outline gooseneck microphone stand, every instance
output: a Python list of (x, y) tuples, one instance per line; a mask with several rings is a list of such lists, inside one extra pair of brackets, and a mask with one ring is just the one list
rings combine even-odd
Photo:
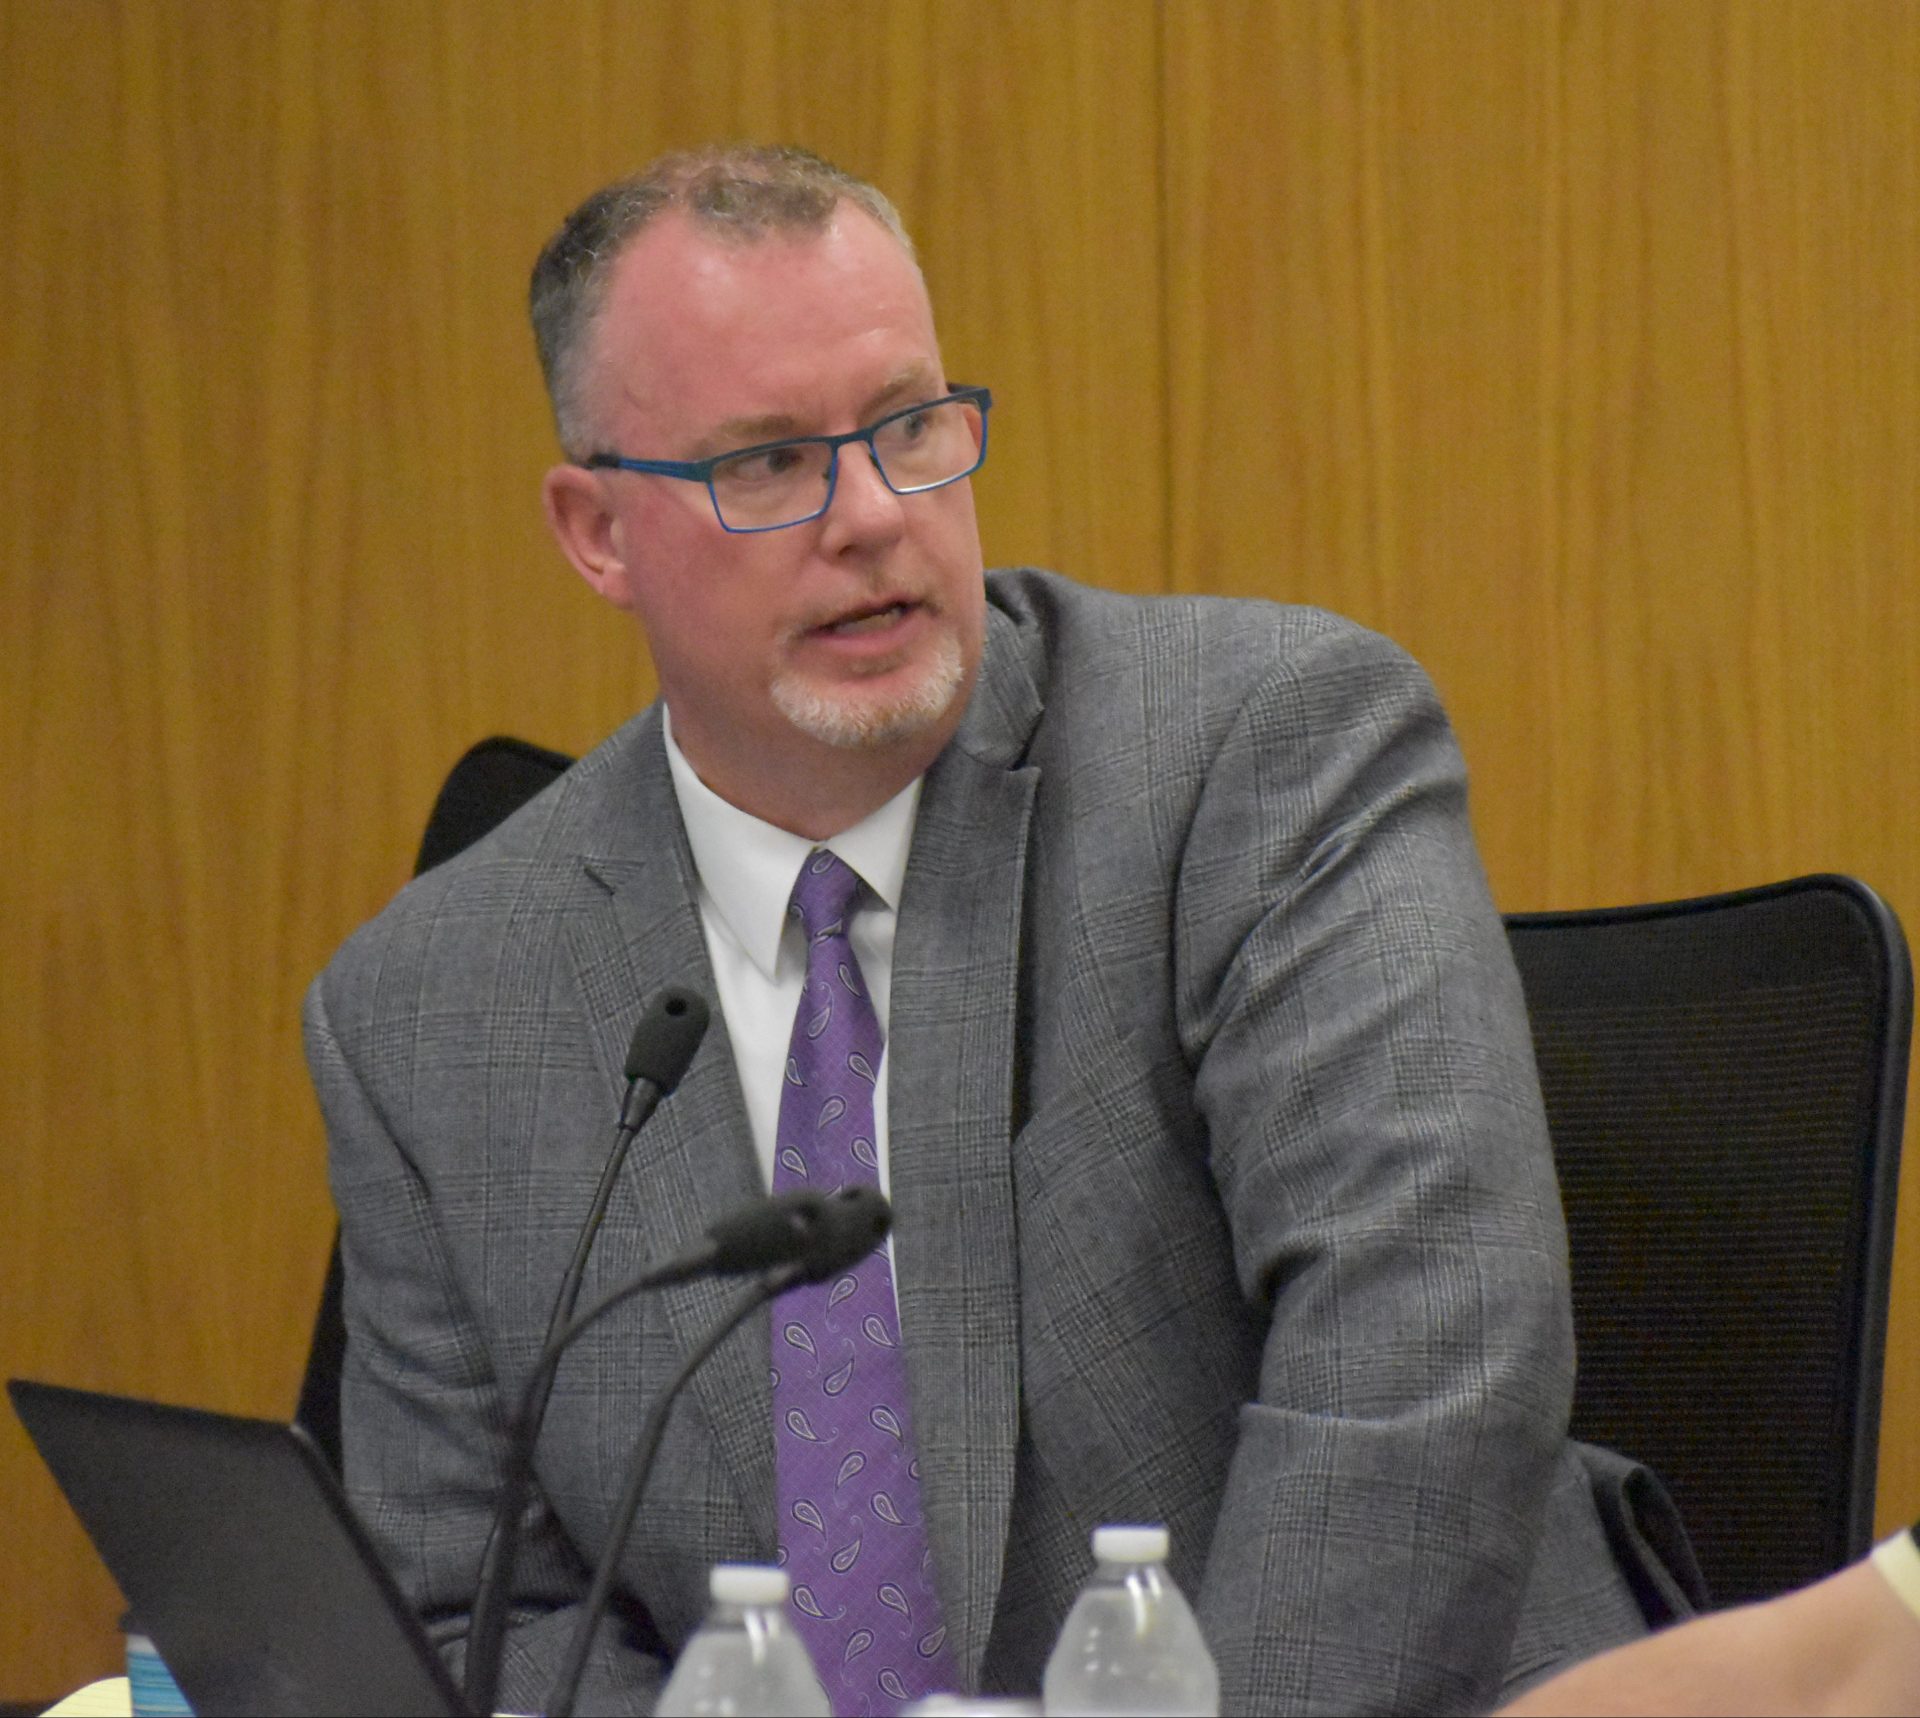
[(692, 1352), (647, 1413), (585, 1604), (554, 1686), (542, 1710), (547, 1718), (570, 1718), (599, 1623), (609, 1603), (618, 1568), (673, 1403), (692, 1376), (749, 1316), (806, 1277), (803, 1266), (792, 1265), (772, 1272), (743, 1292)]
[[(510, 1429), (504, 1476), (495, 1514), (496, 1554), (475, 1602), (470, 1630), (465, 1695), (472, 1711), (492, 1713), (504, 1647), (506, 1613), (522, 1520), (533, 1488), (533, 1456), (544, 1404), (559, 1362), (575, 1341), (605, 1316), (643, 1292), (707, 1275), (772, 1273), (749, 1292), (693, 1356), (648, 1417), (664, 1426), (665, 1410), (686, 1379), (731, 1330), (758, 1306), (795, 1282), (820, 1279), (870, 1252), (890, 1226), (890, 1208), (876, 1190), (860, 1187), (825, 1196), (802, 1190), (752, 1202), (717, 1222), (698, 1246), (614, 1289), (568, 1323), (548, 1343), (525, 1382)], [(626, 1487), (637, 1505), (645, 1469)], [(624, 1530), (614, 1533), (614, 1562), (626, 1536)], [(642, 1434), (657, 1448), (660, 1428)], [(590, 1612), (584, 1626), (590, 1640), (594, 1618)]]
[[(626, 1082), (613, 1147), (603, 1168), (550, 1315), (542, 1351), (550, 1350), (574, 1314), (587, 1262), (632, 1142), (661, 1100), (676, 1088), (700, 1045), (709, 1023), (709, 1006), (697, 991), (671, 984), (648, 997), (631, 1036), (623, 1070)], [(466, 1695), (477, 1711), (490, 1714), (494, 1688), (477, 1685), (475, 1667), (493, 1666), (495, 1679), (504, 1643), (505, 1607), (489, 1598), (504, 1591), (503, 1562), (510, 1568), (519, 1530), (517, 1513), (509, 1529), (502, 1513), (506, 1500), (504, 1493), (482, 1550), (468, 1647)], [(545, 1415), (554, 1373), (550, 1367), (538, 1391), (523, 1398), (520, 1412), (527, 1426), (528, 1461)]]
[(593, 1580), (565, 1660), (544, 1709), (548, 1718), (570, 1718), (598, 1625), (606, 1609), (672, 1405), (693, 1374), (747, 1317), (788, 1289), (802, 1283), (819, 1282), (853, 1266), (881, 1243), (891, 1225), (891, 1210), (885, 1198), (872, 1186), (851, 1186), (821, 1201), (803, 1252), (793, 1263), (771, 1271), (736, 1301), (692, 1353), (650, 1409), (632, 1455), (623, 1492), (611, 1518)]

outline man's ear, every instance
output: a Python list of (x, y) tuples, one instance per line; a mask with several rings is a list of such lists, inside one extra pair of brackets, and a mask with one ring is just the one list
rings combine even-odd
[(548, 471), (543, 480), (542, 495), (547, 522), (561, 550), (585, 580), (600, 596), (624, 611), (634, 607), (633, 581), (612, 513), (606, 504), (604, 487), (597, 474), (579, 465), (561, 464)]

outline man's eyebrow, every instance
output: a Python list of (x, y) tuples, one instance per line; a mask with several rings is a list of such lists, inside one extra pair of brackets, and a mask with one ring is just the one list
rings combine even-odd
[[(768, 442), (821, 433), (804, 427), (790, 414), (767, 414), (726, 420), (698, 441), (693, 457), (702, 458)], [(864, 426), (893, 407), (935, 397), (944, 387), (938, 372), (924, 362), (915, 362), (899, 371), (864, 404), (860, 421)]]
[(895, 372), (886, 385), (868, 399), (862, 413), (862, 423), (869, 423), (895, 405), (916, 403), (937, 397), (946, 388), (939, 371), (923, 361), (914, 361)]
[(768, 414), (756, 417), (729, 419), (717, 426), (697, 443), (696, 457), (705, 457), (711, 453), (720, 453), (803, 434), (797, 420), (786, 414)]

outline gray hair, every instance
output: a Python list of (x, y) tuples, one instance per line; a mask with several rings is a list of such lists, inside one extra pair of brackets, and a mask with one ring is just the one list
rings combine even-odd
[(530, 282), (529, 309), (538, 353), (562, 447), (575, 458), (585, 453), (584, 357), (612, 266), (637, 234), (664, 211), (678, 209), (714, 235), (746, 244), (774, 234), (821, 233), (843, 199), (868, 213), (893, 235), (913, 260), (915, 250), (894, 205), (878, 189), (801, 148), (730, 144), (665, 155), (636, 175), (596, 191), (572, 212), (538, 257)]

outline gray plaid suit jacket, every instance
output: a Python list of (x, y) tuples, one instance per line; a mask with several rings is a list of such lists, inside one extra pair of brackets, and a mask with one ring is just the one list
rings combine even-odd
[[(1520, 990), (1469, 833), (1463, 764), (1427, 678), (1387, 641), (1324, 613), (1242, 601), (1120, 598), (1026, 570), (992, 574), (986, 663), (961, 730), (926, 777), (899, 919), (888, 1068), (901, 1309), (936, 1574), (957, 1662), (975, 1688), (1033, 1692), (1101, 1521), (1168, 1522), (1176, 1578), (1197, 1603), (1230, 1711), (1470, 1709), (1542, 1671), (1639, 1631), (1639, 1611), (1609, 1557), (1578, 1449), (1565, 1440), (1573, 1368), (1563, 1231)], [(456, 1663), (500, 1460), (505, 1415), (531, 1363), (617, 1115), (624, 1050), (639, 1000), (666, 980), (712, 985), (656, 710), (645, 711), (475, 849), (411, 885), (341, 950), (309, 994), (308, 1053), (328, 1123), (347, 1268), (347, 1482), (403, 1583)], [(674, 1413), (586, 1693), (602, 1709), (644, 1709), (669, 1653), (699, 1624), (710, 1562), (771, 1557), (775, 1509), (766, 1318), (727, 1342)], [(554, 1392), (501, 1702), (535, 1710), (563, 1647), (646, 1403), (737, 1289), (697, 1283), (637, 1300), (574, 1351)], [(591, 1263), (586, 1299), (695, 1239), (715, 1215), (762, 1190), (723, 1025), (716, 1022), (685, 1080), (639, 1136)]]

